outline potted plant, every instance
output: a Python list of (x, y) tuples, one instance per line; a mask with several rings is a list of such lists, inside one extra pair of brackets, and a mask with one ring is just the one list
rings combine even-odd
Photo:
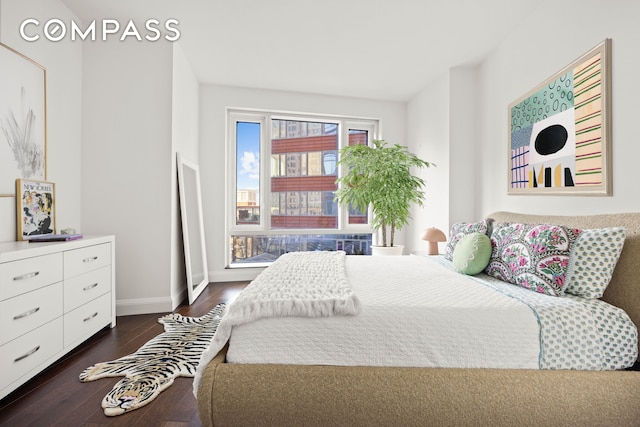
[[(338, 189), (335, 194), (338, 204), (351, 206), (365, 213), (371, 205), (373, 217), (370, 225), (382, 234), (382, 248), (396, 248), (390, 250), (402, 255), (402, 247), (394, 244), (395, 231), (407, 224), (410, 217), (410, 207), (412, 203), (422, 206), (425, 198), (423, 190), (426, 181), (412, 173), (413, 168), (428, 167), (432, 165), (408, 151), (407, 147), (396, 144), (388, 146), (385, 140), (373, 140), (373, 146), (363, 145), (351, 145), (341, 149), (338, 164), (343, 167), (343, 175), (337, 179)], [(372, 253), (380, 253), (379, 249), (374, 247)]]

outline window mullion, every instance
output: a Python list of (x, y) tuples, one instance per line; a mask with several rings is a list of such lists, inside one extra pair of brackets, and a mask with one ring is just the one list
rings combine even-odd
[(271, 179), (272, 175), (271, 170), (271, 123), (272, 119), (270, 114), (266, 114), (263, 119), (263, 123), (261, 135), (261, 154), (260, 164), (261, 170), (260, 201), (261, 209), (261, 222), (262, 230), (271, 231), (271, 222), (272, 190)]

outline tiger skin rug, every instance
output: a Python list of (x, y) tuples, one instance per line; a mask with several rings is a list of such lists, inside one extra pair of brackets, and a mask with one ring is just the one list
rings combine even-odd
[(176, 376), (194, 377), (202, 354), (208, 347), (214, 335), (226, 306), (225, 304), (219, 304), (205, 315), (200, 317), (187, 317), (174, 313), (159, 318), (158, 322), (163, 324), (165, 331), (147, 342), (134, 353), (112, 361), (97, 363), (84, 370), (79, 377), (81, 383), (108, 377), (124, 376), (103, 399), (102, 407), (106, 416), (116, 416), (139, 408), (147, 404), (173, 383)]

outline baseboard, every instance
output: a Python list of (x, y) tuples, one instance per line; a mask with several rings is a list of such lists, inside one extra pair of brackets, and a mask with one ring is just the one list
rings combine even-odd
[(173, 312), (172, 303), (172, 298), (168, 297), (163, 297), (161, 298), (143, 298), (139, 299), (117, 300), (116, 303), (116, 315), (119, 316), (145, 314)]
[(263, 268), (257, 268), (239, 268), (227, 269), (219, 271), (218, 270), (209, 272), (209, 282), (223, 282), (246, 281), (250, 281), (256, 278), (259, 273), (265, 269)]

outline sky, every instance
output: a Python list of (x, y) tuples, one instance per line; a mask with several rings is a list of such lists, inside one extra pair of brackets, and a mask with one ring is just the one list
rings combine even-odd
[(236, 135), (237, 141), (237, 163), (236, 167), (237, 173), (237, 189), (259, 189), (259, 181), (260, 133), (260, 123), (238, 122)]

